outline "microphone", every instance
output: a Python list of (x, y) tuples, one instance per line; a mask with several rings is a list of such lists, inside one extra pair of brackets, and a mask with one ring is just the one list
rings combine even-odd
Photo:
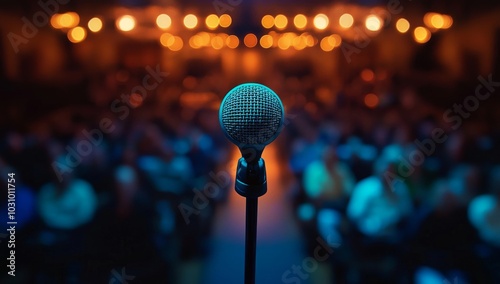
[(238, 147), (242, 155), (238, 162), (235, 183), (235, 189), (237, 193), (246, 198), (245, 261), (245, 284), (255, 284), (256, 247), (258, 198), (267, 192), (267, 181), (265, 164), (261, 156), (265, 146), (274, 141), (283, 128), (284, 116), (284, 110), (282, 102), (276, 93), (266, 86), (255, 83), (245, 83), (235, 87), (227, 93), (222, 102), (219, 111), (219, 121), (222, 129), (227, 138)]
[(284, 117), (284, 107), (278, 95), (271, 89), (263, 85), (255, 83), (245, 83), (235, 87), (227, 93), (222, 102), (219, 111), (219, 121), (222, 129), (227, 138), (239, 148), (242, 156), (238, 163), (236, 178), (236, 191), (241, 195), (245, 197), (258, 197), (266, 193), (267, 189), (267, 184), (265, 166), (264, 161), (261, 157), (264, 147), (274, 141), (281, 131), (283, 127)]

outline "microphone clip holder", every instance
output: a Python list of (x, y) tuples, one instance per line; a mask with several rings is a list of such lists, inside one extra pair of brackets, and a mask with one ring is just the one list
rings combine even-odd
[(236, 173), (235, 189), (237, 193), (244, 197), (251, 198), (257, 198), (263, 195), (267, 192), (267, 181), (265, 164), (264, 160), (260, 158), (256, 161), (248, 162), (245, 158), (241, 157), (238, 162)]

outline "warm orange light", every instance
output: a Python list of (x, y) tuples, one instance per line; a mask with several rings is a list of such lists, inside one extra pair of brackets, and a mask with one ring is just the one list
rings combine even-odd
[(57, 29), (61, 29), (63, 27), (60, 24), (60, 17), (63, 15), (55, 13), (57, 14), (52, 15), (51, 20), (52, 21), (50, 21), (53, 28)]
[(142, 105), (144, 100), (144, 98), (141, 94), (137, 93), (134, 93), (130, 95), (129, 100), (130, 105), (134, 108), (136, 108)]
[(381, 29), (382, 25), (382, 21), (378, 16), (374, 15), (369, 15), (365, 20), (365, 25), (368, 30), (373, 31), (377, 31)]
[(135, 28), (136, 22), (135, 18), (133, 16), (129, 15), (124, 15), (117, 19), (116, 25), (119, 30), (127, 32), (132, 30)]
[(60, 15), (58, 19), (58, 22), (59, 26), (64, 27), (62, 28), (69, 27), (71, 24), (72, 26), (73, 21), (72, 17), (67, 13), (63, 13), (65, 14)]
[(261, 21), (262, 26), (267, 29), (269, 29), (273, 27), (274, 26), (274, 22), (275, 20), (273, 16), (269, 15), (264, 15)]
[(99, 32), (102, 28), (103, 25), (101, 19), (97, 18), (99, 17), (94, 17), (88, 21), (88, 27), (90, 31), (95, 32)]
[(396, 29), (401, 33), (405, 33), (409, 30), (410, 26), (410, 25), (409, 21), (404, 18), (400, 18), (396, 23)]
[(451, 27), (453, 23), (453, 20), (451, 16), (432, 12), (431, 12), (424, 14), (424, 22), (427, 27), (438, 29), (447, 29)]
[(211, 39), (211, 44), (212, 48), (213, 48), (217, 50), (222, 49), (224, 46), (224, 42), (223, 38), (219, 36), (216, 36)]
[(78, 25), (80, 19), (78, 14), (74, 12), (67, 12), (57, 17), (58, 25), (59, 26), (62, 28), (70, 28), (74, 27)]
[(217, 28), (219, 25), (220, 21), (218, 16), (214, 14), (210, 14), (212, 15), (207, 16), (205, 22), (206, 26), (210, 29), (212, 30)]
[(353, 25), (354, 21), (354, 19), (352, 15), (348, 13), (344, 13), (346, 14), (341, 15), (339, 19), (339, 25), (343, 28), (349, 28)]
[(300, 30), (305, 28), (307, 24), (307, 18), (306, 16), (302, 14), (299, 14), (294, 17), (294, 24), (296, 28)]
[(306, 37), (301, 35), (294, 38), (292, 42), (292, 46), (297, 50), (301, 50), (307, 48)]
[(294, 37), (287, 33), (281, 36), (278, 41), (278, 47), (283, 50), (285, 50), (291, 47), (293, 39), (293, 38)]
[(173, 35), (169, 33), (165, 33), (160, 36), (160, 42), (163, 46), (168, 47), (172, 46), (174, 43), (175, 39)]
[(328, 37), (329, 44), (333, 46), (333, 47), (337, 47), (340, 46), (342, 42), (342, 38), (338, 35), (337, 34), (333, 34)]
[(435, 15), (436, 15), (438, 14), (433, 12), (429, 12), (424, 15), (423, 20), (424, 24), (428, 27), (433, 27), (431, 20), (431, 18)]
[(327, 51), (332, 51), (334, 49), (334, 45), (330, 43), (329, 37), (325, 37), (321, 40), (320, 44), (320, 48), (324, 51), (329, 52)]
[(194, 29), (198, 24), (198, 18), (193, 14), (189, 14), (185, 16), (183, 20), (184, 26), (189, 29)]
[(268, 35), (263, 35), (260, 39), (260, 44), (263, 48), (267, 49), (273, 46), (273, 40), (272, 36)]
[(429, 30), (424, 27), (416, 27), (413, 34), (414, 38), (417, 43), (425, 43), (429, 41), (431, 37), (431, 34)]
[(430, 20), (432, 27), (439, 29), (441, 29), (444, 25), (444, 19), (442, 15), (440, 14), (435, 14), (431, 16)]
[(442, 15), (443, 17), (444, 22), (443, 25), (442, 29), (447, 29), (451, 27), (453, 23), (453, 18), (451, 16), (447, 15)]
[(379, 97), (372, 93), (368, 93), (370, 94), (365, 95), (364, 100), (365, 105), (370, 108), (374, 108), (378, 106), (379, 102)]
[(183, 46), (183, 42), (182, 38), (178, 37), (179, 36), (174, 36), (173, 38), (173, 42), (168, 48), (173, 51), (177, 51), (181, 50)]
[(227, 14), (224, 14), (220, 16), (219, 21), (219, 25), (224, 28), (226, 28), (230, 26), (232, 22), (232, 20), (231, 16)]
[(230, 48), (233, 49), (237, 48), (239, 44), (239, 40), (237, 36), (233, 35), (231, 35), (227, 37), (225, 41), (226, 41), (226, 45)]
[(375, 76), (373, 71), (369, 69), (365, 69), (360, 73), (361, 77), (364, 81), (369, 82), (373, 81)]
[[(206, 42), (204, 42), (202, 37), (198, 34), (192, 36), (190, 40), (190, 45), (195, 48), (199, 48), (205, 46), (206, 44)], [(191, 41), (192, 38), (192, 43)]]
[(278, 45), (278, 41), (281, 35), (274, 31), (271, 31), (267, 34), (272, 37), (273, 41), (273, 43), (272, 47), (277, 47)]
[(304, 35), (306, 41), (306, 45), (309, 47), (313, 47), (317, 42), (317, 41), (312, 35), (305, 33), (307, 34), (303, 34), (303, 37)]
[(320, 14), (316, 15), (313, 21), (314, 26), (318, 29), (321, 30), (322, 30), (326, 29), (329, 23), (329, 21), (328, 17), (324, 14)]
[(166, 14), (161, 14), (157, 16), (156, 22), (157, 26), (162, 29), (167, 29), (171, 27), (172, 21), (170, 16)]
[(201, 42), (199, 38), (201, 37), (198, 35), (194, 35), (190, 37), (189, 42), (190, 47), (194, 48), (195, 49), (201, 48), (200, 42)]
[(244, 43), (247, 47), (252, 48), (256, 46), (258, 41), (256, 36), (254, 34), (250, 33), (244, 37)]
[(216, 35), (219, 36), (223, 41), (224, 43), (225, 41), (229, 36), (228, 34), (224, 33), (220, 33)]
[(276, 16), (274, 20), (274, 25), (279, 29), (285, 29), (288, 23), (288, 20), (286, 16), (281, 14), (280, 14)]
[(78, 26), (74, 28), (73, 28), (70, 30), (69, 30), (67, 35), (69, 40), (74, 43), (77, 43), (83, 41), (86, 37), (87, 34), (85, 29), (82, 27)]
[(199, 45), (202, 46), (208, 46), (210, 44), (211, 38), (209, 33), (205, 32), (201, 32), (197, 34), (200, 37), (195, 39), (200, 40)]

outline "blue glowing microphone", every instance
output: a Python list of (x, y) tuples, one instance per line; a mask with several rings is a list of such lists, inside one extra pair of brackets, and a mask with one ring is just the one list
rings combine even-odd
[(268, 87), (255, 83), (246, 83), (237, 86), (227, 93), (222, 102), (219, 111), (219, 122), (226, 137), (240, 149), (242, 156), (238, 161), (235, 184), (235, 189), (237, 193), (246, 198), (246, 224), (245, 247), (245, 284), (255, 284), (256, 239), (258, 198), (267, 192), (267, 183), (265, 163), (261, 156), (265, 146), (274, 141), (283, 128), (284, 116), (284, 107), (278, 95)]
[(278, 95), (271, 89), (263, 85), (255, 83), (246, 83), (237, 86), (227, 93), (222, 102), (219, 111), (219, 120), (223, 131), (227, 138), (239, 148), (243, 157), (239, 160), (236, 178), (236, 191), (241, 195), (246, 197), (251, 196), (257, 197), (262, 195), (267, 191), (264, 160), (261, 157), (264, 147), (276, 139), (282, 129), (284, 120), (284, 107)]

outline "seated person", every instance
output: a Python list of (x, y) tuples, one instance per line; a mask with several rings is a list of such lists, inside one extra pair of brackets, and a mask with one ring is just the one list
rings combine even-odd
[(97, 207), (97, 198), (93, 188), (87, 181), (75, 178), (72, 174), (66, 174), (61, 182), (56, 181), (42, 186), (39, 193), (38, 200), (38, 211), (43, 221), (50, 227), (58, 229), (73, 229), (87, 223), (92, 219)]
[(468, 211), (469, 220), (479, 233), (480, 237), (487, 243), (493, 246), (500, 248), (500, 165), (491, 172), (490, 185), (490, 193), (475, 197), (470, 203)]
[(397, 232), (397, 225), (412, 212), (413, 206), (407, 187), (403, 181), (399, 179), (387, 179), (387, 173), (395, 173), (396, 163), (388, 162), (385, 167), (380, 167), (376, 174), (358, 182), (354, 189), (349, 203), (347, 209), (347, 217), (353, 222), (360, 232), (368, 236), (384, 238), (394, 236)]

